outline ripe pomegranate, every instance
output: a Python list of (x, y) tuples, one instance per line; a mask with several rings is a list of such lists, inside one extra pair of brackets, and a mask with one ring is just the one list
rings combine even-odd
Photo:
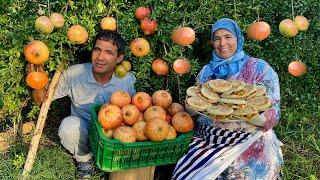
[(141, 112), (145, 111), (146, 109), (152, 105), (152, 99), (150, 95), (148, 93), (144, 92), (137, 92), (132, 98), (132, 104), (136, 106), (140, 111)]
[(292, 75), (296, 77), (298, 77), (306, 73), (307, 68), (305, 64), (301, 61), (299, 60), (294, 60), (296, 61), (292, 61), (288, 66), (288, 72)]
[(142, 30), (144, 33), (144, 35), (149, 35), (154, 34), (158, 27), (158, 22), (155, 20), (150, 20), (149, 18), (145, 18), (141, 20), (141, 26), (140, 26)]
[(115, 75), (119, 78), (122, 78), (126, 76), (127, 72), (127, 71), (126, 67), (122, 64), (118, 64), (118, 66), (117, 64), (114, 71)]
[(160, 141), (164, 140), (167, 136), (169, 132), (169, 124), (165, 121), (160, 118), (156, 117), (155, 117), (146, 122), (145, 133), (149, 140), (150, 139), (152, 141)]
[(173, 103), (169, 106), (168, 112), (173, 116), (177, 113), (179, 112), (183, 112), (184, 111), (184, 107), (180, 104), (175, 102)]
[(132, 127), (137, 133), (137, 141), (146, 141), (148, 139), (146, 135), (145, 136), (145, 132), (146, 122), (144, 121), (139, 121), (135, 123)]
[(67, 36), (69, 40), (73, 43), (78, 44), (84, 44), (88, 39), (88, 33), (85, 28), (80, 25), (74, 25), (70, 27), (67, 32)]
[(37, 106), (41, 105), (45, 98), (47, 94), (46, 89), (44, 88), (40, 88), (42, 89), (34, 89), (32, 92), (32, 98), (35, 103)]
[(150, 49), (150, 45), (148, 41), (146, 39), (142, 38), (137, 38), (135, 39), (130, 43), (130, 47), (132, 54), (138, 57), (142, 57), (147, 55), (149, 53)]
[(297, 16), (294, 18), (294, 22), (297, 27), (299, 31), (305, 31), (307, 30), (309, 26), (309, 22), (307, 18), (303, 16)]
[(159, 76), (164, 76), (168, 74), (169, 72), (169, 67), (166, 61), (159, 58), (155, 59), (152, 63), (152, 70)]
[(194, 123), (191, 116), (186, 112), (179, 112), (175, 114), (172, 119), (172, 124), (174, 128), (175, 128), (177, 132), (184, 133), (190, 132), (194, 127)]
[(294, 22), (290, 19), (285, 19), (281, 21), (279, 25), (279, 29), (281, 34), (286, 37), (289, 38), (296, 36), (298, 33), (298, 29)]
[(179, 45), (185, 46), (188, 45), (192, 44), (195, 39), (195, 32), (192, 28), (188, 27), (180, 27), (176, 29), (172, 32), (171, 38), (173, 42)]
[(261, 41), (265, 39), (270, 35), (271, 29), (268, 23), (267, 23), (263, 21), (258, 21), (249, 25), (247, 29), (247, 34), (249, 38), (256, 40)]
[(127, 72), (131, 70), (131, 63), (127, 60), (122, 60), (121, 63), (125, 68)]
[(169, 131), (166, 138), (167, 140), (171, 139), (175, 139), (177, 137), (177, 133), (173, 126), (169, 125)]
[(37, 40), (33, 40), (24, 47), (24, 54), (27, 61), (32, 64), (41, 64), (47, 61), (49, 57), (49, 49), (46, 44), (41, 41)]
[(164, 90), (158, 90), (154, 92), (152, 96), (152, 101), (153, 105), (162, 107), (165, 110), (167, 110), (171, 104), (172, 102), (172, 97), (170, 93)]
[(110, 103), (115, 105), (121, 108), (131, 103), (131, 97), (129, 93), (125, 91), (121, 90), (116, 90), (118, 91), (113, 92), (110, 98)]
[(43, 72), (39, 72), (35, 71), (34, 72), (30, 72), (27, 76), (26, 78), (26, 82), (28, 86), (34, 89), (41, 89), (47, 86), (49, 78), (48, 80), (48, 78), (47, 74)]
[(106, 130), (102, 128), (102, 132), (104, 135), (105, 136), (108, 138), (111, 138), (109, 139), (113, 138), (113, 135), (114, 129), (110, 129)]
[(140, 112), (139, 109), (135, 106), (131, 104), (127, 104), (129, 105), (124, 106), (121, 108), (123, 116), (123, 120), (125, 124), (130, 125), (132, 125), (139, 121)]
[(102, 127), (107, 130), (116, 128), (120, 126), (123, 120), (123, 117), (121, 109), (117, 106), (112, 104), (104, 104), (100, 109), (98, 115), (98, 120)]
[(110, 30), (115, 31), (117, 28), (117, 22), (115, 18), (110, 16), (106, 17), (105, 17), (100, 21), (100, 25), (101, 29), (106, 30)]
[(148, 107), (144, 113), (144, 117), (145, 121), (149, 121), (151, 119), (155, 117), (157, 117), (163, 120), (164, 122), (166, 118), (166, 112), (162, 107), (158, 106), (150, 106), (149, 109)]
[(59, 28), (63, 27), (64, 25), (65, 20), (64, 19), (63, 15), (59, 13), (55, 12), (51, 14), (50, 19), (51, 21), (54, 25), (54, 27)]
[(46, 34), (50, 34), (54, 29), (54, 25), (51, 21), (47, 16), (41, 16), (37, 18), (35, 22), (35, 26), (36, 30), (42, 33)]
[(151, 11), (149, 7), (141, 6), (142, 7), (138, 7), (135, 11), (135, 17), (140, 20), (141, 20), (146, 17), (148, 17), (151, 13)]
[(191, 68), (190, 62), (186, 59), (182, 58), (184, 59), (178, 59), (174, 61), (173, 66), (174, 71), (178, 74), (182, 75), (190, 72)]
[(136, 142), (137, 137), (137, 133), (136, 132), (132, 127), (126, 126), (121, 126), (117, 128), (116, 128), (113, 133), (113, 138), (121, 141), (122, 142), (127, 143), (131, 143)]

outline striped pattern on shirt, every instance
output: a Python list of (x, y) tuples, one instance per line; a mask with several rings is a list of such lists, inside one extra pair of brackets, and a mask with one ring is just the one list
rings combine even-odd
[(201, 138), (195, 137), (192, 143), (190, 143), (188, 151), (177, 163), (176, 167), (173, 173), (172, 179), (182, 180), (187, 179), (191, 179), (197, 175), (199, 171), (209, 165), (211, 166), (215, 159), (229, 148), (228, 148), (245, 141), (253, 135), (250, 133), (238, 131), (232, 131), (215, 127), (202, 125), (197, 127), (197, 133)]

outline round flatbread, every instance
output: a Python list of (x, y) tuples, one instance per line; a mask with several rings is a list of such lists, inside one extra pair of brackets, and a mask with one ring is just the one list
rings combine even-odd
[(208, 114), (213, 115), (225, 116), (229, 116), (229, 115), (233, 114), (234, 110), (228, 106), (219, 104), (217, 105), (209, 106), (207, 109)]
[(232, 88), (228, 91), (221, 94), (221, 97), (232, 98), (242, 98), (246, 95), (246, 91), (242, 91), (243, 88), (244, 90), (245, 84), (243, 81), (239, 80), (229, 80), (228, 83), (229, 81), (232, 85)]
[(263, 96), (256, 96), (258, 97), (254, 97), (247, 99), (247, 103), (248, 107), (251, 107), (257, 109), (259, 112), (267, 110), (269, 107), (270, 109), (271, 103), (271, 99), (267, 98), (269, 97)]
[(228, 80), (232, 85), (231, 91), (230, 89), (228, 92), (232, 91), (230, 92), (234, 91), (238, 91), (244, 88), (245, 86), (245, 82), (240, 80)]
[(214, 105), (209, 107), (208, 106), (207, 112), (209, 117), (215, 120), (222, 121), (224, 121), (229, 120), (231, 115), (233, 114), (234, 110), (228, 106), (224, 105)]
[(246, 107), (247, 103), (246, 100), (242, 99), (226, 98), (220, 98), (219, 101), (219, 103), (225, 104), (231, 106), (233, 108), (242, 108)]
[(208, 84), (204, 84), (201, 88), (200, 91), (201, 95), (207, 99), (207, 102), (214, 103), (218, 102), (218, 101), (220, 98), (219, 94), (218, 94), (211, 90), (208, 86)]
[(221, 79), (214, 79), (216, 80), (211, 80), (207, 82), (207, 83), (210, 89), (211, 88), (214, 92), (219, 93), (223, 93), (228, 91), (232, 88), (232, 84), (229, 82), (225, 80)]
[(262, 96), (266, 94), (266, 87), (262, 85), (256, 85), (256, 92), (255, 96)]
[(221, 97), (230, 98), (237, 99), (241, 98), (239, 99), (247, 97), (247, 89), (243, 88), (242, 89), (238, 91), (234, 91), (230, 93), (228, 93), (229, 91), (225, 93), (221, 94)]
[(206, 111), (209, 106), (211, 106), (211, 103), (209, 103), (205, 101), (198, 96), (192, 96), (188, 98), (187, 99), (186, 101), (187, 105), (188, 105), (192, 108), (199, 111)]
[(200, 93), (200, 86), (199, 85), (197, 86), (192, 86), (188, 88), (186, 92), (188, 96), (198, 96), (195, 94)]
[(233, 113), (232, 117), (239, 119), (251, 120), (259, 116), (258, 110), (255, 109), (250, 107), (243, 107), (245, 108), (240, 108), (235, 110)]
[(244, 89), (247, 91), (247, 97), (254, 97), (257, 90), (255, 85), (250, 84), (246, 84), (248, 85), (245, 85)]

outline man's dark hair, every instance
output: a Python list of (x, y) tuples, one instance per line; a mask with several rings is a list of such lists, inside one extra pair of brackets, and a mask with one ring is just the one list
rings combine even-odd
[(111, 41), (116, 47), (117, 45), (118, 51), (118, 55), (126, 53), (125, 52), (125, 42), (121, 35), (114, 31), (108, 30), (100, 30), (96, 36), (96, 41), (99, 40), (107, 41)]

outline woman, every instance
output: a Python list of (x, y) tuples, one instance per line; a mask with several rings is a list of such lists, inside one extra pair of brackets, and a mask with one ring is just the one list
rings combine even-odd
[(280, 148), (281, 142), (277, 139), (275, 134), (272, 129), (277, 123), (280, 117), (280, 93), (278, 76), (268, 63), (261, 59), (249, 57), (243, 50), (243, 36), (240, 29), (236, 23), (231, 19), (223, 18), (213, 24), (211, 33), (213, 44), (213, 50), (211, 62), (203, 67), (197, 78), (197, 84), (202, 84), (207, 81), (213, 79), (241, 80), (248, 84), (260, 84), (266, 87), (268, 96), (272, 101), (272, 107), (261, 114), (256, 120), (260, 127), (250, 125), (245, 122), (225, 122), (213, 121), (203, 116), (197, 117), (196, 124), (195, 136), (186, 155), (181, 158), (177, 164), (173, 173), (172, 179), (243, 179), (278, 179), (283, 161), (282, 153)]

